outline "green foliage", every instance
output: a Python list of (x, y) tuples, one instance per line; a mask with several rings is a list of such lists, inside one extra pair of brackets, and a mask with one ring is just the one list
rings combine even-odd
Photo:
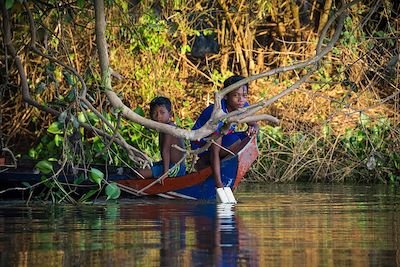
[(160, 19), (154, 14), (153, 10), (148, 10), (148, 12), (144, 13), (139, 19), (137, 24), (133, 27), (129, 24), (120, 24), (119, 36), (126, 40), (129, 45), (129, 51), (133, 53), (141, 50), (146, 51), (150, 51), (153, 53), (159, 52), (162, 47), (168, 47), (171, 45), (167, 37), (168, 29), (165, 21)]
[(219, 71), (214, 69), (211, 75), (212, 80), (214, 84), (214, 85), (219, 86), (223, 85), (223, 82), (229, 77), (233, 75), (233, 73), (229, 71), (228, 71), (224, 74), (220, 73)]
[(349, 15), (348, 17), (346, 17), (344, 25), (345, 30), (342, 33), (342, 37), (340, 41), (340, 42), (343, 46), (351, 49), (354, 54), (356, 52), (356, 48), (359, 42), (358, 41), (356, 35), (358, 33), (353, 30), (353, 24), (354, 24), (352, 19)]
[[(80, 122), (86, 121), (98, 128), (103, 128), (112, 136), (113, 132), (107, 125), (103, 125), (95, 114), (91, 112), (80, 112), (77, 117), (70, 114), (63, 113), (59, 116), (58, 121), (51, 123), (47, 130), (47, 134), (42, 137), (39, 144), (29, 150), (28, 154), (30, 158), (36, 159), (60, 158), (63, 154), (68, 158), (74, 159), (77, 164), (87, 162), (104, 164), (107, 162), (116, 165), (120, 165), (122, 161), (131, 162), (125, 150), (113, 143), (110, 148), (115, 152), (111, 154), (104, 150), (107, 142), (98, 136), (93, 136), (78, 126)], [(119, 132), (128, 143), (133, 146), (146, 153), (151, 157), (158, 158), (158, 136), (157, 132), (148, 129), (138, 124), (129, 122), (122, 120), (120, 126)], [(110, 114), (106, 113), (102, 115), (116, 128), (117, 123), (116, 118)], [(70, 149), (70, 145), (79, 145), (84, 150), (84, 156)], [(140, 115), (144, 115), (144, 111), (139, 107), (134, 110)], [(185, 119), (185, 124), (190, 123), (191, 119)], [(66, 122), (66, 116), (71, 118)], [(65, 123), (59, 122), (64, 120)]]
[[(67, 111), (60, 114), (56, 121), (50, 124), (45, 135), (41, 137), (40, 142), (34, 147), (30, 149), (28, 155), (34, 159), (41, 159), (35, 167), (43, 174), (49, 174), (54, 171), (51, 160), (67, 158), (69, 162), (74, 162), (74, 165), (78, 166), (84, 163), (89, 164), (97, 163), (102, 164), (106, 163), (118, 166), (124, 162), (126, 162), (132, 166), (136, 166), (130, 160), (125, 150), (114, 143), (110, 145), (99, 136), (87, 133), (83, 128), (80, 128), (78, 122), (87, 122), (99, 128), (104, 128), (110, 135), (114, 135), (112, 129), (107, 125), (103, 124), (95, 114), (91, 112), (81, 111), (76, 117)], [(150, 130), (138, 124), (129, 122), (122, 120), (120, 126), (119, 132), (128, 143), (154, 158), (159, 159), (158, 134), (156, 131)], [(104, 173), (96, 168), (91, 168), (88, 177), (90, 181), (98, 186), (98, 188), (85, 192), (79, 201), (86, 202), (97, 193), (102, 192), (101, 187), (104, 181)], [(120, 193), (119, 189), (114, 183), (106, 187), (105, 193), (108, 199), (115, 199), (119, 197)], [(47, 176), (43, 176), (42, 182), (49, 188), (52, 197), (57, 198), (56, 192), (58, 192), (55, 180), (48, 181)], [(117, 124), (115, 114), (105, 113), (103, 115), (114, 128)], [(80, 184), (86, 180), (84, 173), (78, 173), (73, 184)], [(144, 115), (144, 110), (138, 107), (134, 111), (140, 115)], [(184, 121), (180, 124), (191, 123), (190, 119)], [(113, 154), (108, 151), (113, 149)], [(65, 197), (61, 193), (60, 198)]]
[(187, 129), (191, 129), (194, 123), (194, 121), (189, 117), (182, 118), (182, 119), (178, 117), (176, 117), (175, 122), (176, 125), (181, 128)]

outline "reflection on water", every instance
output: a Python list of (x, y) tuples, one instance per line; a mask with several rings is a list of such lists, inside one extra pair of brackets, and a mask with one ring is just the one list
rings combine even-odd
[(121, 200), (117, 203), (98, 203), (90, 206), (48, 205), (34, 203), (29, 207), (17, 202), (0, 202), (0, 266), (7, 266), (400, 266), (400, 215), (399, 210), (400, 198), (396, 188), (385, 186), (303, 185), (241, 185), (235, 194), (239, 203), (234, 205), (152, 199)]

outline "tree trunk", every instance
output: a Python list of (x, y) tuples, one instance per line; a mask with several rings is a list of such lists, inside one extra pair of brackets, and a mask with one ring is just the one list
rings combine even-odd
[(325, 2), (323, 11), (320, 17), (318, 28), (318, 35), (321, 32), (325, 25), (328, 19), (330, 10), (331, 9), (332, 1), (333, 0), (326, 0)]
[(300, 48), (301, 35), (300, 28), (300, 24), (299, 9), (298, 5), (294, 2), (296, 1), (292, 1), (291, 4), (291, 10), (293, 15), (294, 23), (294, 27), (296, 38), (296, 43), (295, 47), (297, 52)]

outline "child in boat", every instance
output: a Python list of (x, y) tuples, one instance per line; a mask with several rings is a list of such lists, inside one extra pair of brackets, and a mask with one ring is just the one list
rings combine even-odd
[[(248, 136), (257, 134), (259, 128), (256, 122), (246, 123), (249, 125), (247, 132), (235, 132), (234, 126), (223, 136), (215, 140), (216, 144), (212, 144), (208, 150), (200, 154), (199, 155), (199, 160), (195, 168), (201, 168), (211, 164), (215, 180), (215, 185), (218, 189), (224, 186), (221, 180), (220, 163), (220, 159), (228, 155), (228, 152), (221, 148), (221, 146), (229, 150), (233, 151), (237, 149), (241, 141)], [(227, 94), (221, 102), (222, 111), (226, 113), (231, 112), (250, 105), (246, 100), (248, 92), (248, 84), (245, 84)], [(210, 118), (214, 105), (213, 103), (202, 112), (192, 128), (194, 130), (201, 128)], [(225, 88), (243, 79), (243, 76), (235, 75), (224, 81), (224, 88)], [(201, 148), (206, 143), (203, 139), (198, 141), (191, 141), (191, 148), (196, 149)], [(219, 134), (220, 129), (219, 129), (213, 134)]]
[[(174, 144), (184, 149), (184, 144), (183, 139), (174, 136), (166, 133), (159, 132), (159, 142), (160, 152), (162, 160), (153, 164), (153, 166), (149, 169), (143, 169), (138, 172), (145, 178), (157, 178), (167, 172), (168, 172), (168, 177), (172, 177), (185, 175), (186, 169), (184, 161), (178, 165), (175, 164), (180, 161), (184, 155), (183, 152), (173, 147)], [(176, 125), (171, 121), (172, 115), (171, 101), (168, 98), (160, 96), (153, 99), (150, 104), (150, 115), (151, 119), (158, 122), (167, 124), (172, 125)]]

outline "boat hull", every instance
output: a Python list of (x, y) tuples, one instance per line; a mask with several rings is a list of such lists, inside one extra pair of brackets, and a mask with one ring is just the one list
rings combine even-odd
[[(137, 193), (139, 192), (144, 195), (157, 195), (165, 198), (172, 199), (180, 198), (198, 200), (207, 200), (216, 201), (216, 194), (214, 178), (211, 167), (208, 167), (198, 172), (188, 174), (184, 176), (165, 179), (163, 183), (156, 183), (147, 189), (142, 191), (142, 189), (155, 182), (155, 179), (126, 179), (116, 180), (119, 184), (132, 189)], [(234, 191), (237, 187), (242, 179), (258, 156), (259, 154), (256, 137), (246, 140), (246, 144), (237, 154), (229, 156), (221, 161), (221, 180), (225, 187), (230, 187)]]

